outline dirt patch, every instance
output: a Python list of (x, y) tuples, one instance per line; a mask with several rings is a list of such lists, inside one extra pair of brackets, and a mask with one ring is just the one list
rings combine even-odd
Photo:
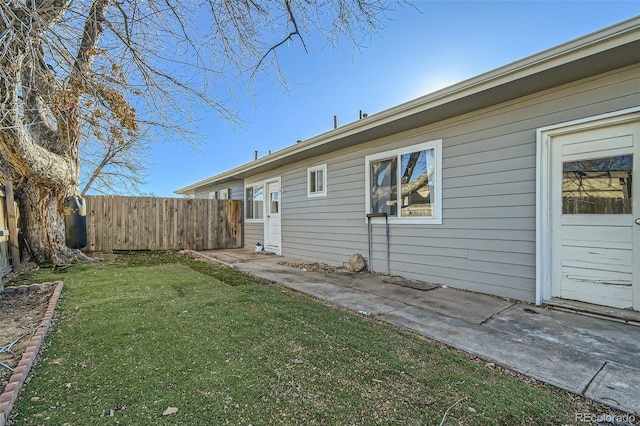
[(330, 265), (318, 263), (317, 262), (313, 263), (297, 263), (282, 261), (277, 264), (281, 265), (295, 268), (300, 269), (304, 271), (319, 272), (330, 273), (335, 272), (338, 268)]
[(37, 290), (26, 290), (22, 293), (8, 294), (0, 294), (0, 395), (7, 384), (12, 374), (12, 370), (17, 366), (35, 331), (35, 328), (39, 326), (47, 310), (50, 298), (54, 290), (53, 286), (46, 288), (41, 287)]
[[(382, 282), (425, 291), (441, 287), (441, 285), (412, 279), (406, 279), (402, 277), (379, 274), (374, 272), (373, 274), (383, 276)], [(277, 264), (281, 265), (312, 272), (332, 273), (339, 270), (343, 271), (346, 269), (316, 262), (312, 263), (298, 263), (282, 261)], [(365, 271), (364, 271), (360, 273), (370, 273)]]

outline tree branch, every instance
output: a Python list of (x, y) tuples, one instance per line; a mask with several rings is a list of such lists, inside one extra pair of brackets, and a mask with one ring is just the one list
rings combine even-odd
[(298, 27), (297, 21), (292, 9), (290, 0), (285, 0), (285, 5), (287, 9), (288, 15), (288, 21), (294, 26), (294, 31), (289, 32), (287, 36), (279, 42), (269, 48), (260, 59), (254, 68), (254, 70), (252, 73), (252, 78), (260, 68), (265, 59), (274, 52), (281, 46), (288, 41), (293, 39), (293, 37), (297, 35), (299, 37), (305, 51), (305, 53), (309, 53), (307, 47)]

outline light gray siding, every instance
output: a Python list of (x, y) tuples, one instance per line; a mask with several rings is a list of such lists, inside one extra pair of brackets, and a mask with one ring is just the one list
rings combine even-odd
[(209, 193), (213, 191), (219, 191), (225, 189), (229, 189), (229, 199), (240, 200), (244, 200), (244, 184), (242, 180), (236, 180), (223, 184), (211, 185), (200, 187), (197, 190), (195, 194), (195, 198), (209, 198)]
[[(535, 291), (536, 128), (615, 111), (640, 105), (640, 67), (633, 66), (566, 85), (427, 126), (340, 150), (308, 161), (292, 164), (251, 180), (282, 176), (282, 255), (341, 266), (353, 252), (368, 256), (367, 229), (365, 217), (365, 156), (418, 143), (443, 139), (443, 223), (439, 225), (392, 224), (390, 228), (391, 274), (534, 302)], [(307, 198), (306, 171), (308, 167), (327, 163), (327, 197)], [(377, 271), (387, 273), (386, 250), (383, 226), (374, 227), (374, 266)], [(262, 240), (263, 224), (247, 223), (244, 230), (248, 246)]]
[(263, 223), (258, 223), (248, 222), (250, 223), (244, 222), (244, 247), (253, 247), (259, 242), (264, 245), (264, 227)]

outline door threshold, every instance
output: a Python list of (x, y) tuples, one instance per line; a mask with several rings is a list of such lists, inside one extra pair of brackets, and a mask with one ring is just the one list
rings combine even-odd
[(543, 306), (575, 313), (614, 320), (638, 326), (640, 326), (640, 311), (628, 309), (621, 309), (598, 305), (572, 300), (553, 298), (543, 303)]

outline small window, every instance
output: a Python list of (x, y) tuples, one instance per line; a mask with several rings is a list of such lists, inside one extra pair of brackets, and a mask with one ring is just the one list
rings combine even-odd
[(308, 193), (308, 197), (314, 197), (325, 196), (327, 195), (326, 186), (326, 174), (327, 168), (326, 164), (319, 166), (311, 167), (307, 169)]
[(275, 191), (270, 193), (270, 202), (269, 213), (275, 214), (279, 213), (280, 195), (280, 193)]
[(217, 198), (217, 194), (216, 191), (210, 191), (208, 194), (208, 199), (215, 199)]
[(218, 199), (225, 200), (229, 199), (229, 190), (227, 187), (226, 189), (222, 189), (218, 191)]
[(366, 157), (366, 204), (366, 212), (373, 214), (386, 213), (392, 222), (405, 223), (429, 223), (442, 224), (441, 187), (441, 147), (442, 141), (438, 140), (369, 156)]
[(264, 188), (263, 184), (256, 184), (245, 188), (245, 218), (249, 220), (263, 220), (264, 196)]

